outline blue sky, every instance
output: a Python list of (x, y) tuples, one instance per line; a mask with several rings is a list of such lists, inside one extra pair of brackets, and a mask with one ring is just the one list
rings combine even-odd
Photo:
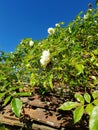
[(20, 42), (23, 38), (31, 38), (34, 40), (40, 40), (47, 37), (48, 36), (47, 29), (50, 27), (55, 27), (55, 24), (59, 22), (65, 22), (66, 25), (70, 22), (74, 20), (75, 16), (81, 11), (85, 12), (88, 8), (88, 3), (92, 3), (94, 8), (95, 6), (95, 0), (0, 0), (0, 50), (2, 50), (8, 52), (14, 51), (15, 48)]

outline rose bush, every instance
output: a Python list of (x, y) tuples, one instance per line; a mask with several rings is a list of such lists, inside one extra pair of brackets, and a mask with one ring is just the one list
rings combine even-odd
[[(67, 86), (68, 87), (70, 92), (74, 90), (79, 88), (83, 89), (88, 88), (97, 88), (98, 86), (98, 33), (97, 29), (98, 23), (98, 10), (97, 8), (95, 9), (88, 9), (84, 16), (80, 14), (76, 17), (74, 21), (65, 26), (63, 22), (56, 24), (54, 28), (48, 28), (48, 32), (49, 34), (47, 38), (40, 40), (41, 41), (37, 40), (34, 41), (30, 38), (23, 39), (12, 54), (8, 54), (10, 58), (10, 62), (9, 67), (13, 68), (18, 81), (21, 83), (25, 83), (30, 85), (31, 86), (37, 86), (42, 89), (46, 91), (52, 88), (52, 90), (55, 89), (55, 83), (57, 83), (59, 87), (63, 87), (65, 90)], [(2, 63), (6, 65), (9, 58), (6, 58), (6, 62)]]
[(6, 95), (9, 95), (7, 89), (10, 88), (10, 93), (14, 96), (16, 90), (15, 88), (18, 84), (17, 91), (18, 92), (22, 92), (26, 91), (31, 92), (33, 91), (32, 87), (38, 87), (39, 90), (42, 94), (51, 91), (55, 92), (56, 88), (60, 88), (65, 91), (66, 89), (69, 95), (75, 91), (83, 89), (82, 90), (84, 91), (88, 89), (92, 90), (94, 89), (98, 89), (98, 28), (97, 30), (98, 24), (98, 8), (95, 9), (91, 8), (93, 9), (88, 9), (84, 16), (81, 12), (78, 16), (76, 16), (75, 20), (70, 23), (66, 26), (65, 27), (64, 22), (59, 22), (61, 23), (56, 24), (54, 28), (48, 28), (48, 37), (41, 40), (32, 40), (32, 38), (26, 38), (21, 41), (18, 45), (13, 53), (7, 53), (1, 52), (0, 57), (0, 69), (1, 67), (0, 74), (0, 81), (1, 89), (0, 91), (1, 95), (0, 97), (4, 99), (6, 98)]

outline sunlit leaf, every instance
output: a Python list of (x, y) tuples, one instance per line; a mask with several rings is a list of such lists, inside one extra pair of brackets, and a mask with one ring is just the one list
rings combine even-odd
[(87, 114), (90, 115), (91, 115), (92, 111), (94, 106), (92, 104), (88, 104), (85, 109)]
[(31, 96), (31, 92), (20, 92), (18, 93), (14, 93), (13, 95), (17, 97), (18, 96)]
[(12, 86), (14, 87), (9, 88), (9, 91), (14, 91), (20, 88), (23, 88), (23, 86), (14, 86), (16, 87)]
[(94, 49), (94, 54), (97, 55), (98, 55), (98, 47), (95, 51)]
[(80, 93), (76, 93), (75, 96), (76, 100), (83, 104), (84, 104), (84, 99), (82, 95)]
[(4, 105), (5, 105), (10, 101), (11, 97), (11, 95), (10, 95), (6, 97), (4, 101)]
[(89, 129), (92, 130), (98, 130), (98, 106), (95, 106), (92, 111), (89, 122)]
[(13, 114), (14, 112), (16, 116), (19, 117), (20, 117), (20, 113), (22, 108), (22, 101), (21, 100), (17, 98), (13, 98), (11, 102), (11, 108), (13, 112)]
[(80, 105), (79, 103), (75, 102), (74, 102), (68, 101), (70, 102), (66, 102), (59, 107), (59, 109), (64, 110), (70, 110)]
[(83, 64), (76, 64), (76, 66), (75, 66), (78, 72), (78, 74), (84, 73), (83, 72), (84, 68)]
[(4, 93), (0, 93), (0, 99), (1, 99), (5, 96), (7, 92), (2, 92)]
[(94, 99), (98, 97), (98, 90), (97, 90), (93, 92), (92, 91), (92, 95)]
[(51, 88), (52, 90), (53, 88), (53, 75), (50, 75), (49, 80), (49, 84)]
[(98, 99), (95, 99), (93, 102), (94, 105), (98, 105)]
[(84, 111), (84, 106), (80, 106), (82, 107), (77, 107), (73, 112), (74, 119), (74, 123), (76, 123), (82, 118)]
[(91, 99), (91, 96), (87, 93), (85, 93), (84, 96), (85, 101), (88, 103), (90, 103)]

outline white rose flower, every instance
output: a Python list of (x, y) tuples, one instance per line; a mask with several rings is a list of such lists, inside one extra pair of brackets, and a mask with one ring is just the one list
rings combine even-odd
[(31, 40), (29, 43), (30, 47), (33, 46), (34, 42)]
[(49, 50), (44, 50), (46, 51), (43, 51), (40, 61), (40, 62), (42, 65), (43, 66), (47, 66), (47, 65), (50, 61), (50, 54)]
[(89, 13), (85, 14), (84, 15), (84, 20), (88, 19), (89, 15)]
[(43, 50), (42, 56), (50, 56), (50, 54), (49, 50), (45, 50), (44, 52)]
[(55, 33), (55, 30), (52, 28), (48, 28), (48, 32), (50, 36), (51, 35)]
[(56, 23), (58, 24), (55, 24), (55, 27), (60, 27), (60, 24)]

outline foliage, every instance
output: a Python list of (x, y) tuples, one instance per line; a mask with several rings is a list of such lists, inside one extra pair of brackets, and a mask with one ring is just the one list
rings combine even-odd
[(96, 5), (98, 5), (98, 0), (96, 0)]
[[(24, 86), (23, 87), (22, 83), (20, 83), (15, 72), (15, 70), (13, 66), (12, 67), (12, 63), (13, 65), (12, 56), (13, 58), (12, 53), (8, 54), (1, 51), (0, 52), (0, 101), (2, 101), (3, 105), (4, 106), (8, 104), (13, 98), (14, 97), (26, 96), (30, 96), (31, 94), (31, 92), (21, 92), (20, 89), (22, 89)], [(18, 106), (18, 101), (17, 104)], [(12, 108), (13, 110), (13, 107)]]
[[(97, 28), (98, 24), (98, 9), (90, 9), (85, 13), (84, 17), (81, 16), (81, 12), (74, 21), (65, 26), (63, 22), (59, 23), (60, 26), (56, 26), (55, 28), (50, 28), (53, 32), (53, 34), (49, 34), (47, 38), (43, 39), (40, 41), (35, 40), (33, 46), (28, 45), (32, 39), (28, 38), (21, 41), (21, 44), (18, 45), (14, 53), (12, 53), (12, 64), (15, 68), (17, 77), (20, 82), (25, 82), (29, 84), (34, 87), (37, 86), (42, 92), (45, 91), (45, 92), (50, 90), (50, 89), (54, 90), (55, 88), (55, 83), (57, 83), (58, 87), (62, 87), (66, 89), (67, 86), (69, 86), (69, 91), (72, 91), (80, 87), (84, 89), (90, 87), (88, 88), (98, 87), (98, 32)], [(50, 55), (49, 56), (49, 60), (46, 60), (44, 56), (44, 61), (47, 61), (45, 66), (44, 66), (40, 63), (43, 51), (49, 51)]]
[(10, 130), (7, 128), (2, 124), (0, 124), (0, 130)]
[(70, 101), (66, 102), (59, 107), (60, 110), (73, 110), (73, 113), (74, 123), (77, 123), (80, 119), (81, 121), (81, 119), (84, 113), (85, 115), (85, 113), (88, 114), (90, 116), (89, 125), (90, 130), (97, 130), (98, 128), (98, 90), (97, 90), (93, 92), (92, 93), (91, 95), (88, 93), (87, 92), (83, 95), (79, 93), (75, 93), (75, 99), (78, 101), (76, 102), (73, 101), (73, 102)]
[(20, 117), (20, 115), (22, 107), (22, 101), (17, 98), (13, 98), (11, 104), (12, 111), (14, 112), (17, 117)]
[[(98, 24), (98, 9), (92, 9), (88, 9), (84, 16), (81, 12), (78, 16), (76, 16), (75, 20), (70, 23), (65, 27), (64, 22), (59, 23), (53, 28), (49, 28), (48, 31), (49, 34), (48, 37), (41, 40), (36, 40), (34, 41), (30, 38), (23, 39), (16, 48), (14, 52), (7, 53), (0, 51), (0, 100), (2, 100), (4, 105), (11, 101), (13, 102), (14, 98), (18, 98), (21, 96), (30, 96), (33, 91), (33, 87), (37, 87), (42, 94), (50, 91), (54, 92), (61, 87), (64, 91), (68, 89), (68, 92), (72, 93), (74, 91), (82, 89), (85, 91), (87, 88), (92, 89), (98, 89), (98, 28), (97, 30)], [(79, 112), (83, 113), (84, 108), (79, 107), (74, 111), (74, 115)], [(84, 100), (81, 95), (78, 100), (84, 105)], [(84, 98), (90, 103), (90, 99), (87, 98), (89, 94), (86, 94)], [(74, 116), (76, 122), (78, 121), (77, 116)], [(82, 116), (82, 114), (79, 114), (79, 120)], [(75, 106), (71, 104), (70, 109)], [(18, 116), (20, 115), (15, 114)]]

